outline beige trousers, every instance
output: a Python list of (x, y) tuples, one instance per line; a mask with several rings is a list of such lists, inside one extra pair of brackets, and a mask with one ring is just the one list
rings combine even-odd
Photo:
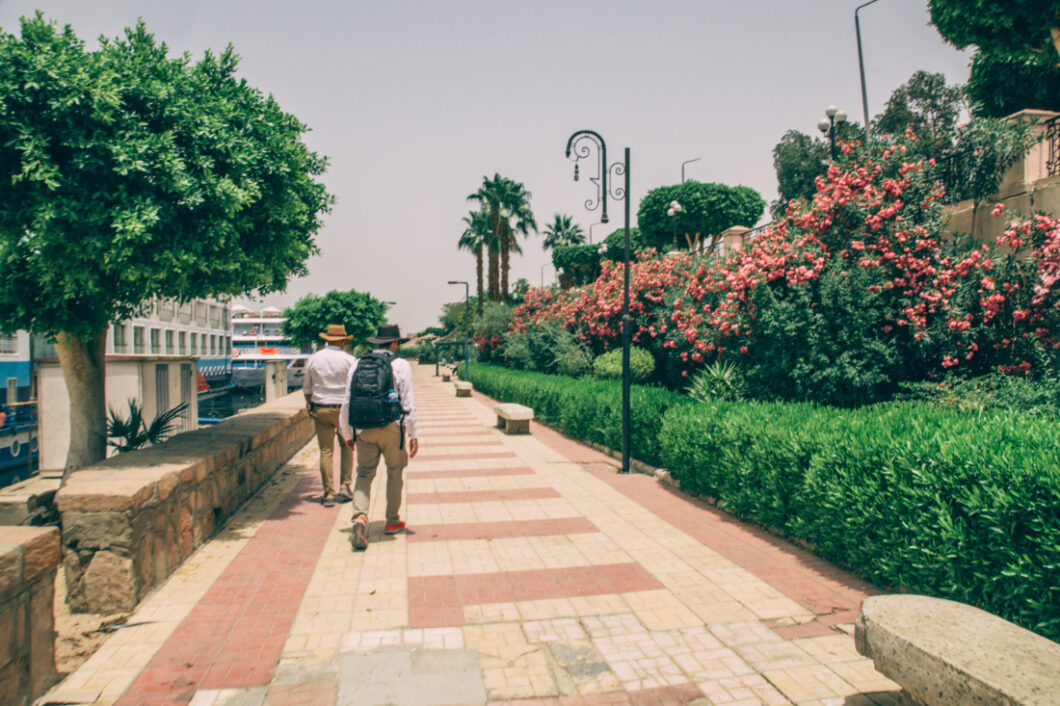
[[(335, 439), (339, 430), (339, 408), (329, 408), (318, 407), (310, 409), (310, 416), (314, 420), (318, 444), (320, 452), (320, 469), (324, 494), (326, 496), (335, 494), (334, 477), (334, 457), (333, 450)], [(340, 452), (340, 484), (345, 485), (352, 483), (353, 452), (339, 438)]]
[(401, 432), (399, 422), (394, 422), (382, 428), (358, 430), (356, 439), (357, 461), (357, 476), (354, 488), (354, 518), (359, 514), (367, 515), (369, 509), (371, 486), (376, 474), (380, 456), (382, 456), (387, 468), (386, 501), (386, 520), (389, 525), (398, 522), (403, 484), (403, 470), (409, 462), (406, 449), (399, 448), (401, 440)]

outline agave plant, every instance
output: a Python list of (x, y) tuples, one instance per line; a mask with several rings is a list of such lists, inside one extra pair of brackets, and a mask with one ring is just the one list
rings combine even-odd
[(745, 385), (735, 365), (730, 362), (715, 361), (698, 372), (693, 378), (687, 389), (687, 394), (694, 399), (700, 401), (708, 401), (712, 399), (718, 399), (726, 401), (737, 401), (745, 398), (746, 392)]
[(123, 417), (114, 408), (109, 408), (107, 425), (108, 445), (112, 447), (119, 453), (133, 450), (158, 443), (163, 440), (174, 430), (177, 420), (183, 417), (188, 407), (188, 403), (184, 402), (158, 414), (149, 424), (145, 422), (142, 409), (135, 400), (128, 400), (129, 413), (127, 417)]

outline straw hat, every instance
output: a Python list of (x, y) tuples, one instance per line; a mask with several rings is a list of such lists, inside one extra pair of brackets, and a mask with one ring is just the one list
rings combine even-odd
[(347, 341), (352, 340), (353, 336), (351, 335), (347, 335), (344, 325), (336, 325), (332, 324), (328, 326), (327, 331), (319, 334), (320, 337), (326, 341), (333, 342)]

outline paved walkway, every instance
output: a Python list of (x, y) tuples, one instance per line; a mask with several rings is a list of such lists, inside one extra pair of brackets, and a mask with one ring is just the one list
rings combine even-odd
[(414, 366), (421, 424), (421, 452), (406, 471), (406, 535), (383, 536), (383, 471), (376, 480), (367, 552), (352, 552), (349, 542), (351, 506), (321, 507), (315, 441), (303, 448), (263, 491), (141, 605), (131, 621), (49, 695), (53, 702), (135, 705), (190, 704), (194, 706), (514, 704), (896, 704), (897, 688), (855, 652), (851, 626), (869, 586), (807, 554), (669, 489), (648, 476), (615, 474), (615, 461), (535, 424), (532, 436), (505, 436), (493, 428), (492, 402), (483, 396), (456, 399), (451, 386), (432, 376), (433, 366)]

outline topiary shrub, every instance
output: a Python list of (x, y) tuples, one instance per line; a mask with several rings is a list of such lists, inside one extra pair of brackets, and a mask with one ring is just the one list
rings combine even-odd
[[(640, 384), (644, 383), (651, 379), (655, 370), (655, 362), (653, 356), (647, 351), (641, 348), (633, 346), (630, 350), (630, 370), (632, 382)], [(618, 348), (608, 352), (596, 358), (593, 364), (593, 370), (595, 377), (603, 379), (620, 379), (622, 375), (622, 349)]]
[(590, 359), (588, 349), (568, 331), (553, 323), (545, 323), (526, 330), (511, 334), (503, 347), (501, 354), (510, 367), (531, 371), (579, 376), (587, 372)]

